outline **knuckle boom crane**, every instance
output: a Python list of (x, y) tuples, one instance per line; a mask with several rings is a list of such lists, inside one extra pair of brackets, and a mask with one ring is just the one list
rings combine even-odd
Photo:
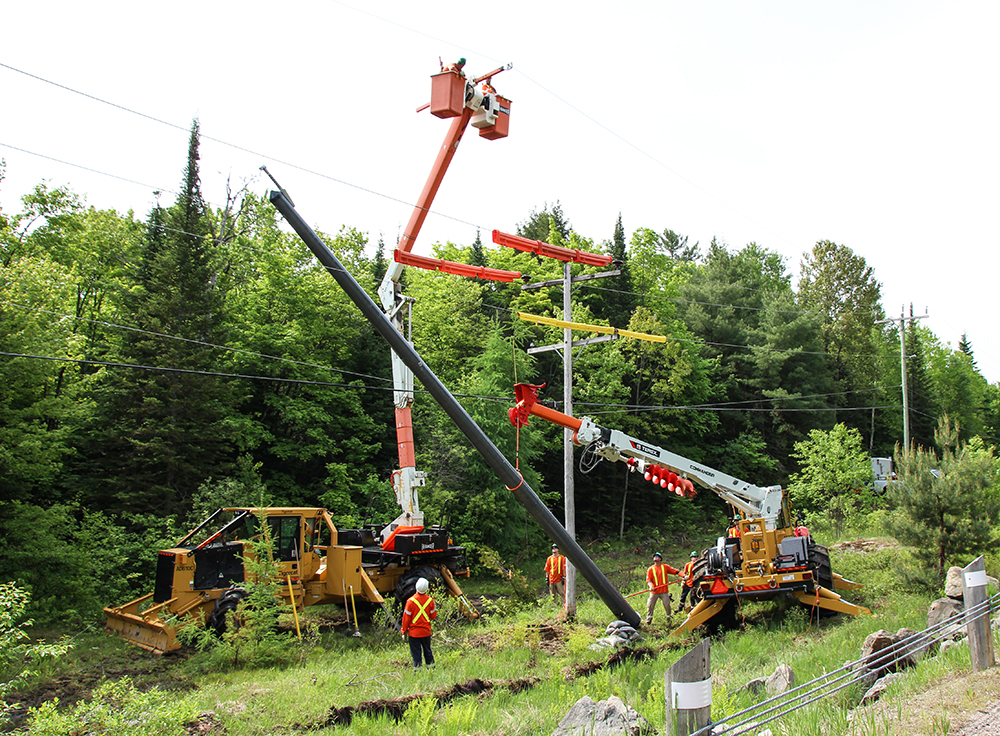
[(642, 473), (644, 478), (686, 499), (696, 495), (695, 484), (712, 491), (741, 512), (733, 536), (720, 537), (715, 547), (708, 549), (697, 566), (694, 608), (675, 633), (689, 631), (712, 620), (713, 625), (732, 623), (739, 600), (760, 600), (787, 594), (820, 613), (870, 613), (869, 609), (846, 602), (833, 589), (857, 589), (863, 587), (832, 572), (827, 549), (815, 543), (805, 528), (794, 526), (786, 492), (779, 486), (758, 486), (616, 430), (597, 425), (589, 417), (577, 418), (539, 404), (537, 393), (542, 386), (519, 384), (515, 386), (516, 405), (508, 411), (511, 422), (518, 427), (525, 426), (532, 415), (574, 431), (573, 442), (602, 459), (624, 462), (630, 471)]

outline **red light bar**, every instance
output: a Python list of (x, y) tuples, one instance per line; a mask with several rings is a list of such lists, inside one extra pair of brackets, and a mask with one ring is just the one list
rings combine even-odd
[(461, 276), (501, 282), (511, 282), (520, 278), (522, 273), (476, 266), (429, 257), (421, 256), (396, 249), (393, 256), (396, 262), (429, 270), (442, 272)]
[(613, 261), (611, 256), (571, 249), (504, 233), (494, 229), (493, 234), (493, 241), (497, 244), (566, 262), (575, 262), (593, 266), (607, 266)]

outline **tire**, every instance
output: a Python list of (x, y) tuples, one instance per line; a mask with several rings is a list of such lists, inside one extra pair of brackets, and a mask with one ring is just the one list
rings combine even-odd
[(243, 588), (231, 588), (218, 600), (216, 607), (207, 618), (207, 625), (212, 627), (217, 636), (222, 637), (226, 632), (230, 624), (235, 618), (235, 612), (238, 605), (249, 593)]
[(442, 585), (442, 576), (437, 569), (427, 566), (420, 566), (411, 569), (404, 573), (398, 580), (394, 590), (394, 595), (397, 607), (402, 607), (409, 598), (416, 593), (416, 581), (422, 577), (428, 580), (431, 589)]
[(701, 583), (707, 571), (707, 563), (706, 554), (704, 554), (696, 561), (693, 572), (693, 585), (688, 596), (686, 605), (690, 605), (692, 609), (696, 606), (703, 600), (703, 596), (701, 588)]
[(705, 623), (706, 630), (709, 636), (715, 637), (721, 635), (730, 630), (737, 629), (737, 624), (736, 609), (737, 605), (735, 601), (731, 599), (726, 601), (722, 610)]
[[(815, 583), (833, 592), (834, 584), (828, 549), (822, 545), (810, 543), (808, 547), (808, 560), (809, 566), (813, 573)], [(803, 606), (810, 610), (811, 614), (825, 618), (835, 616), (837, 612), (807, 604), (802, 602)]]

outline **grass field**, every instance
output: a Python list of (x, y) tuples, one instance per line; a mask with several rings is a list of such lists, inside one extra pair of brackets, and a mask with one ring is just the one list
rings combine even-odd
[[(577, 618), (567, 623), (554, 603), (541, 596), (540, 560), (522, 566), (529, 579), (538, 580), (539, 603), (521, 606), (504, 594), (505, 581), (487, 578), (467, 582), (470, 596), (484, 596), (484, 618), (468, 623), (449, 599), (438, 597), (440, 613), (434, 632), (435, 668), (413, 671), (405, 641), (377, 615), (361, 624), (359, 638), (339, 608), (307, 610), (308, 634), (302, 645), (289, 635), (259, 651), (234, 657), (232, 650), (185, 651), (160, 658), (94, 631), (74, 634), (74, 647), (65, 658), (46, 664), (40, 677), (18, 695), (34, 712), (16, 711), (16, 724), (38, 734), (303, 734), (550, 734), (567, 710), (585, 694), (597, 701), (617, 694), (662, 733), (665, 721), (664, 672), (699, 639), (673, 639), (662, 611), (629, 657), (609, 662), (609, 652), (589, 649), (613, 617), (581, 580)], [(800, 684), (857, 658), (866, 635), (877, 629), (924, 628), (930, 595), (899, 591), (893, 569), (898, 547), (878, 544), (833, 551), (834, 570), (867, 586), (849, 598), (872, 609), (872, 616), (812, 620), (798, 604), (782, 601), (745, 605), (739, 613), (740, 628), (712, 641), (713, 719), (722, 718), (753, 702), (741, 689), (750, 679), (770, 675), (779, 663), (791, 666)], [(902, 723), (903, 704), (930, 688), (968, 674), (968, 653), (925, 659), (885, 698), (882, 710), (864, 710), (850, 723), (848, 714), (860, 695), (850, 689), (769, 725), (776, 734), (887, 734)], [(609, 543), (588, 550), (623, 593), (641, 589), (649, 550)], [(926, 721), (916, 733), (947, 733), (945, 713), (938, 722)], [(681, 561), (689, 550), (665, 547), (667, 561)]]

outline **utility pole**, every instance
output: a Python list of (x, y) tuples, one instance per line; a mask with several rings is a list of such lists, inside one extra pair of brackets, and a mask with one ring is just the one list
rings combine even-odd
[[(574, 342), (572, 336), (572, 327), (563, 326), (563, 344), (535, 347), (531, 347), (526, 351), (530, 354), (562, 348), (564, 384), (564, 397), (565, 413), (572, 415), (572, 391), (573, 347), (615, 339), (617, 335), (605, 335)], [(564, 429), (564, 494), (565, 528), (568, 535), (575, 540), (575, 510), (574, 453), (573, 430)], [(564, 261), (564, 279), (527, 284), (521, 290), (531, 290), (561, 284), (563, 291), (563, 317), (566, 322), (570, 322), (572, 318), (571, 303), (572, 285), (578, 282), (621, 275), (620, 269), (585, 275), (574, 279), (571, 272), (572, 262)], [(576, 612), (576, 587), (577, 571), (574, 565), (568, 561), (566, 570), (565, 601), (565, 614), (568, 619), (574, 617)]]
[(875, 322), (877, 324), (890, 323), (898, 323), (901, 348), (901, 384), (902, 388), (904, 444), (905, 450), (910, 450), (910, 433), (909, 410), (906, 359), (905, 323), (928, 317), (926, 310), (924, 315), (913, 316), (912, 302), (910, 308), (910, 316), (906, 317), (902, 306), (900, 319), (889, 318)]

